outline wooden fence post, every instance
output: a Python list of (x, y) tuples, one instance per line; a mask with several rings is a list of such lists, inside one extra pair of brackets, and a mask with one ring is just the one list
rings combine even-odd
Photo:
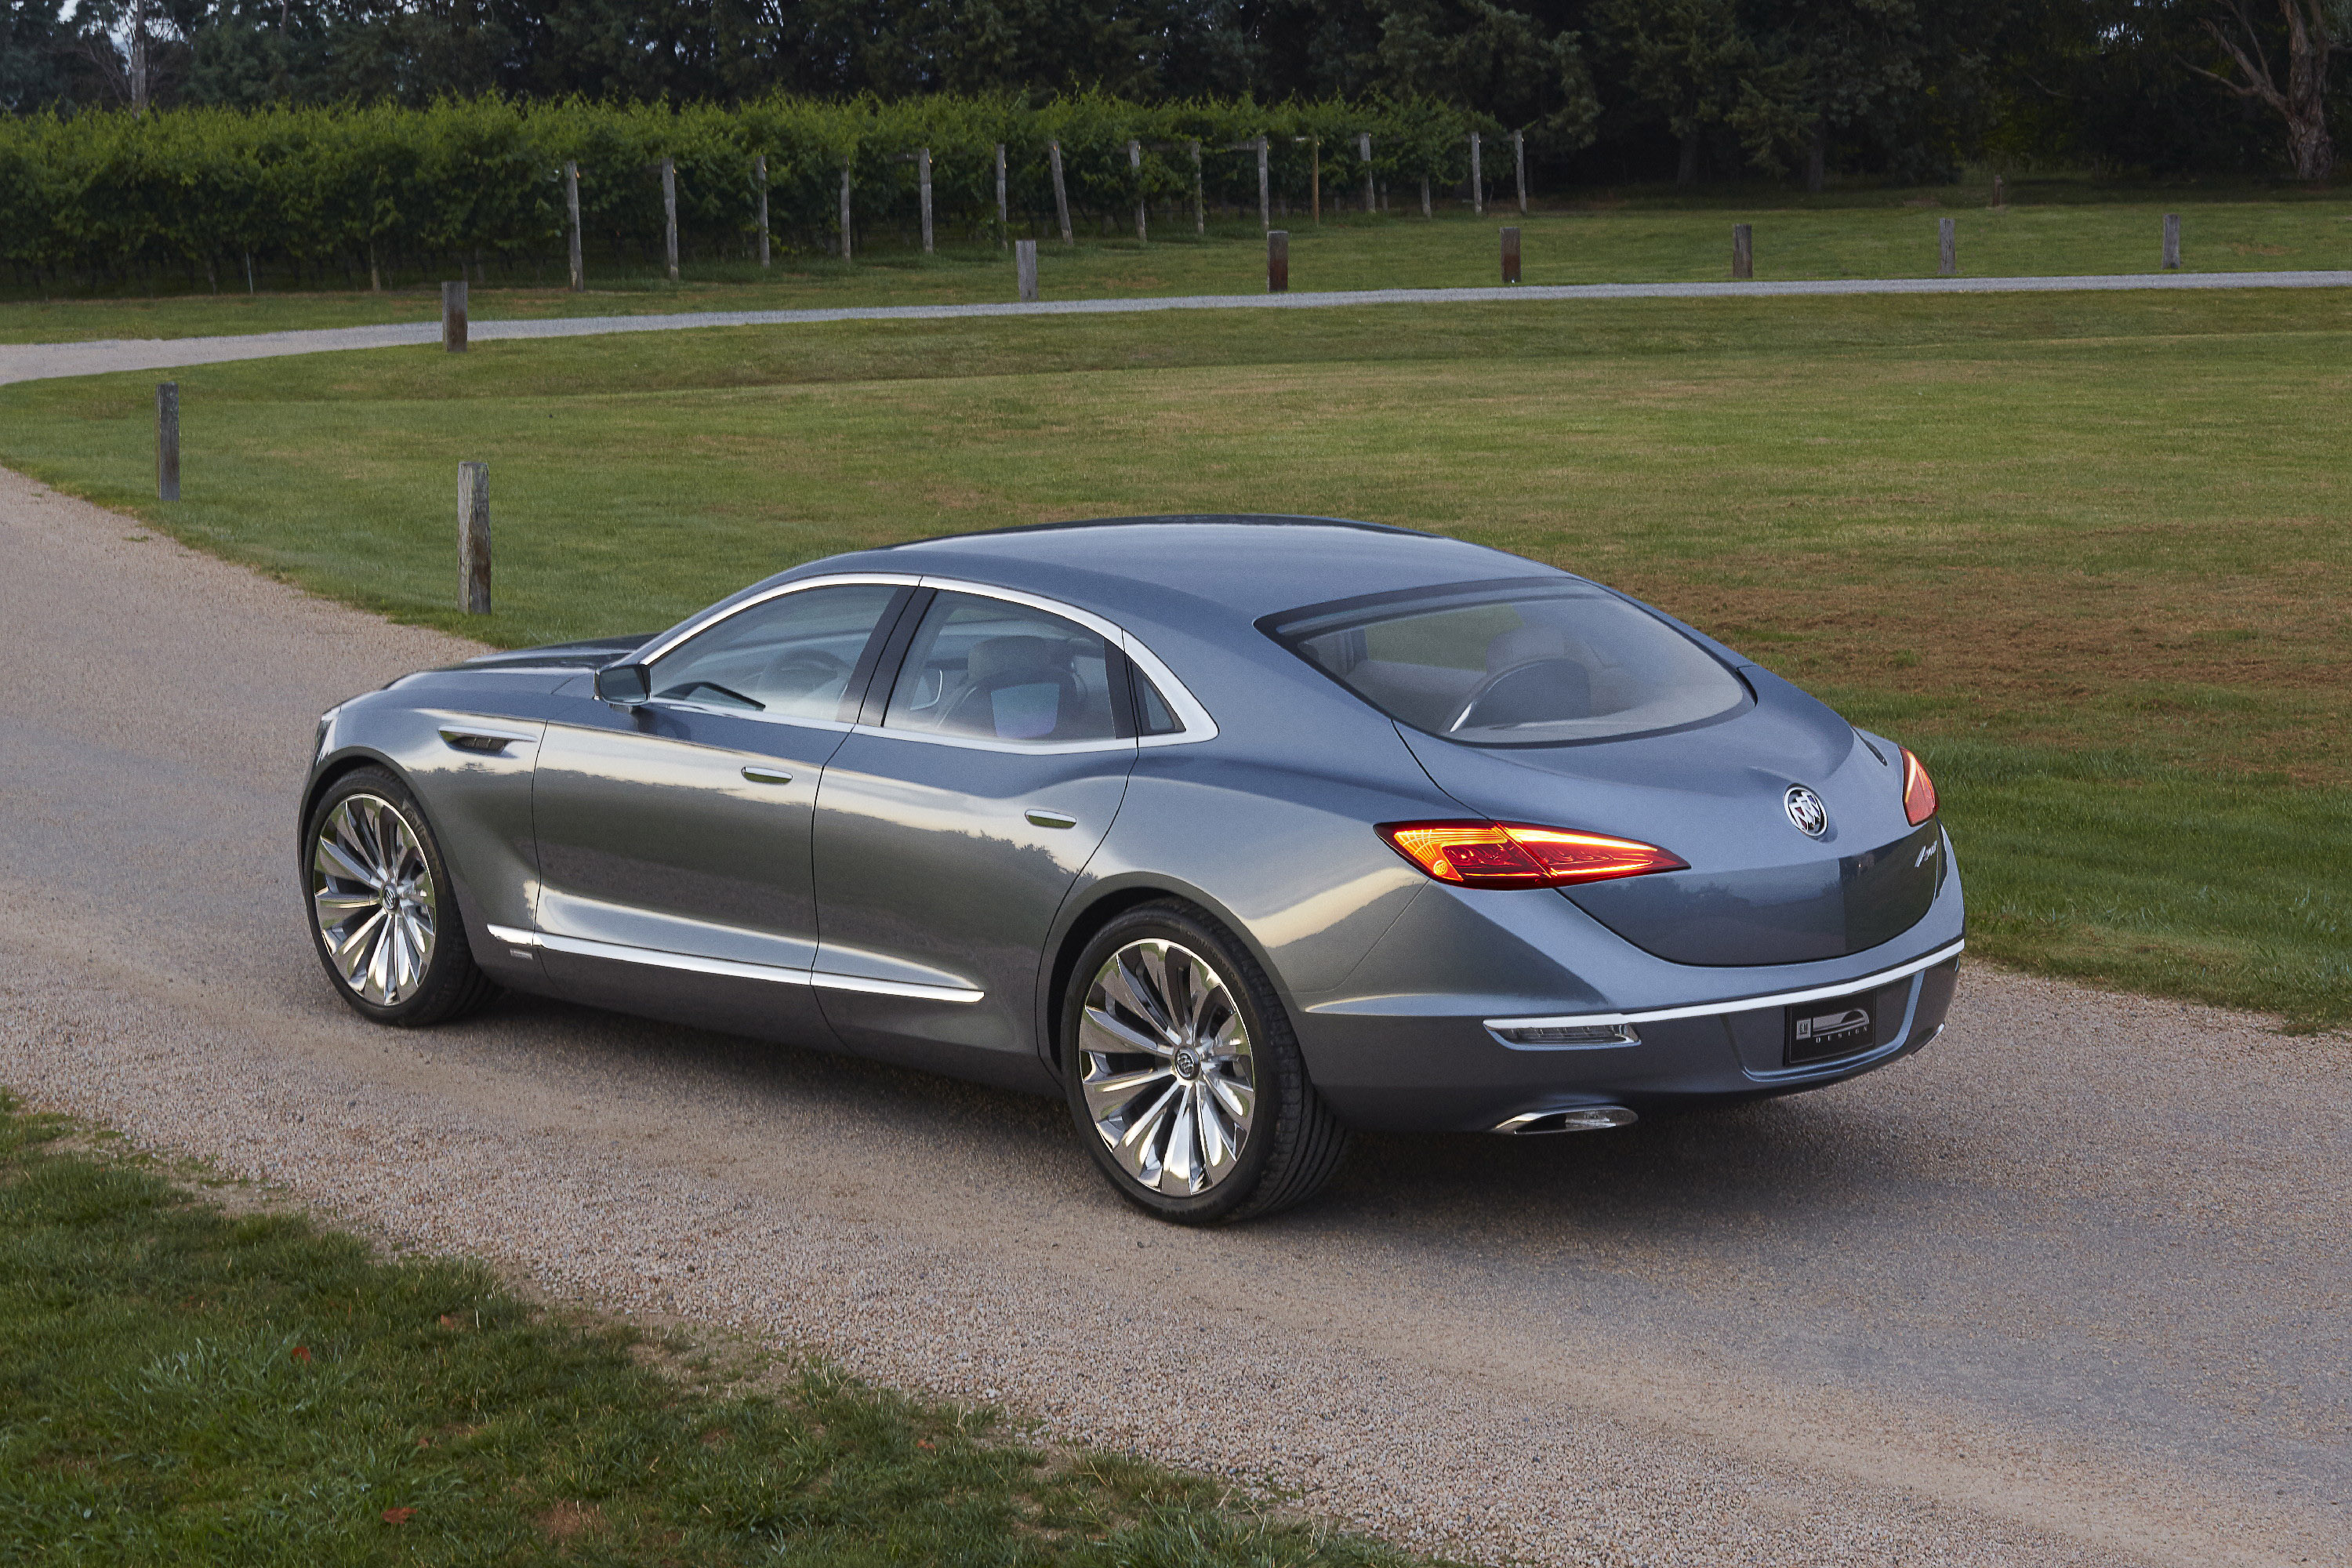
[(2000, 209), (2006, 205), (2003, 176), (1998, 173), (1993, 175), (1992, 193), (1992, 206), (1996, 209)]
[(760, 266), (764, 269), (771, 267), (771, 238), (768, 168), (765, 154), (755, 155), (755, 171), (757, 189), (758, 257)]
[(1271, 293), (1286, 292), (1288, 289), (1288, 232), (1269, 230), (1267, 234), (1267, 291)]
[(1061, 238), (1066, 246), (1074, 244), (1074, 240), (1065, 177), (1063, 153), (1058, 139), (1048, 142), (1049, 158)]
[(1147, 205), (1142, 171), (1142, 149), (1139, 141), (1131, 139), (1128, 144), (1130, 169), (1135, 186), (1135, 214), (1136, 234), (1139, 244), (1147, 241)]
[(1512, 132), (1517, 205), (1522, 216), (1528, 213), (1528, 189), (1524, 149), (1524, 135), (1522, 131), (1516, 130)]
[(1484, 207), (1483, 199), (1482, 146), (1480, 133), (1474, 132), (1469, 134), (1471, 175), (1470, 179), (1475, 214), (1483, 216)]
[(484, 616), (491, 612), (491, 551), (487, 464), (479, 462), (460, 462), (458, 482), (458, 538), (460, 560), (460, 605), (467, 613)]
[(1317, 136), (1307, 139), (1310, 151), (1310, 220), (1319, 226), (1320, 220), (1319, 184), (1320, 164), (1320, 138)]
[(1521, 280), (1521, 229), (1517, 226), (1506, 226), (1500, 229), (1501, 242), (1501, 262), (1502, 282), (1507, 285), (1519, 284)]
[(569, 285), (572, 291), (584, 291), (584, 276), (582, 227), (576, 161), (567, 159), (562, 167), (565, 184), (568, 222)]
[(1038, 300), (1037, 242), (1033, 239), (1023, 239), (1014, 243), (1018, 297), (1021, 301), (1033, 302)]
[(1271, 205), (1269, 156), (1269, 139), (1262, 133), (1255, 141), (1261, 213), (1262, 230), (1271, 233)]
[(2166, 214), (2163, 218), (2162, 265), (2163, 269), (2179, 269), (2180, 266), (2180, 216), (2177, 214)]
[(157, 439), (157, 494), (160, 500), (173, 501), (180, 500), (180, 414), (177, 384), (173, 382), (158, 383), (156, 390)]
[(465, 353), (467, 346), (467, 283), (461, 279), (442, 283), (442, 340), (446, 352)]
[(1364, 210), (1369, 215), (1376, 213), (1377, 206), (1370, 133), (1360, 133), (1358, 139), (1360, 160), (1362, 165), (1364, 199)]
[(1196, 226), (1196, 237), (1205, 237), (1205, 196), (1201, 142), (1195, 138), (1190, 142), (1190, 153), (1194, 174), (1194, 198)]
[(675, 169), (674, 158), (665, 155), (659, 162), (666, 224), (666, 260), (667, 279), (674, 284), (679, 281), (679, 273)]
[(1420, 180), (1422, 213), (1426, 220), (1433, 217), (1430, 178), (1424, 174)]
[(839, 202), (839, 226), (842, 259), (850, 260), (853, 253), (851, 216), (852, 177), (852, 155), (845, 154), (841, 181)]
[(1946, 217), (1938, 220), (1938, 274), (1947, 276), (1955, 275), (1957, 270), (1956, 219)]
[(917, 159), (921, 239), (923, 253), (928, 256), (934, 253), (933, 204), (930, 150), (927, 147), (918, 149)]
[(1748, 279), (1753, 278), (1752, 247), (1752, 225), (1743, 223), (1733, 226), (1732, 276), (1735, 279)]
[(997, 215), (997, 230), (996, 242), (1001, 249), (1007, 244), (1009, 233), (1009, 217), (1006, 151), (1004, 143), (996, 143), (994, 152), (995, 183)]

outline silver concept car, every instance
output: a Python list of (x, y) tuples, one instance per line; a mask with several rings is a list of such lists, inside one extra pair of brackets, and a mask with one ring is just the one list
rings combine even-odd
[(1916, 758), (1692, 628), (1586, 579), (1492, 549), (1397, 529), (1320, 518), (1130, 518), (929, 540), (821, 560), (767, 579), (662, 633), (503, 654), (406, 677), (325, 715), (302, 803), (299, 860), (324, 968), (352, 1007), (388, 1025), (433, 1024), (509, 987), (1066, 1096), (1087, 1147), (1127, 1199), (1173, 1221), (1235, 1220), (1297, 1202), (1329, 1175), (1350, 1127), (1531, 1132), (1620, 1127), (1639, 1115), (1811, 1089), (1885, 1065), (1940, 1032), (1963, 943), (1962, 893), (1930, 782)]

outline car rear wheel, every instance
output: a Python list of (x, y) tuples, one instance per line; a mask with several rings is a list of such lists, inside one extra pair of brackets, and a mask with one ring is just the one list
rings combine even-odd
[(322, 963), (344, 1001), (373, 1022), (422, 1027), (471, 1012), (497, 990), (474, 963), (449, 886), (446, 863), (413, 794), (388, 770), (369, 766), (346, 774), (332, 783), (313, 808), (304, 839), (311, 932)]
[(1093, 1157), (1121, 1196), (1159, 1217), (1177, 1223), (1209, 1224), (1256, 1217), (1304, 1201), (1326, 1182), (1345, 1152), (1346, 1131), (1315, 1092), (1280, 998), (1249, 952), (1223, 928), (1188, 906), (1171, 901), (1145, 905), (1118, 916), (1088, 943), (1072, 972), (1062, 1016), (1063, 1054), (1071, 1111)]

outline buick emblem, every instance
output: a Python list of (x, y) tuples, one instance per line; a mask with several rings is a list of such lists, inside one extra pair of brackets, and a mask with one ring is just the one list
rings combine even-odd
[(1785, 793), (1784, 807), (1789, 819), (1797, 828), (1810, 837), (1819, 838), (1828, 830), (1828, 814), (1825, 805), (1816, 793), (1804, 785), (1793, 785)]

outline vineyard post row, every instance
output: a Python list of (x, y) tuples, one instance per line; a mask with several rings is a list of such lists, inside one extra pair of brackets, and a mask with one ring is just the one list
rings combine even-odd
[(1470, 185), (1468, 204), (1484, 206), (1472, 138), (1502, 130), (1462, 110), (1427, 101), (1138, 104), (1092, 93), (1040, 103), (953, 98), (830, 104), (781, 98), (731, 107), (447, 100), (416, 110), (386, 106), (45, 114), (0, 119), (0, 261), (41, 291), (183, 274), (199, 289), (243, 268), (248, 284), (403, 278), (531, 274), (553, 262), (578, 289), (591, 266), (676, 268), (726, 255), (772, 265), (775, 248), (855, 256), (898, 232), (933, 251), (958, 231), (1003, 247), (1024, 216), (1047, 212), (1066, 245), (1083, 221), (1132, 219), (1148, 237), (1151, 205), (1192, 206), (1195, 235), (1205, 234), (1211, 204), (1243, 208), (1254, 194), (1263, 232), (1292, 198), (1319, 214), (1324, 157), (1361, 180), (1366, 212), (1382, 210), (1382, 184), (1418, 180), (1428, 215), (1433, 184)]

